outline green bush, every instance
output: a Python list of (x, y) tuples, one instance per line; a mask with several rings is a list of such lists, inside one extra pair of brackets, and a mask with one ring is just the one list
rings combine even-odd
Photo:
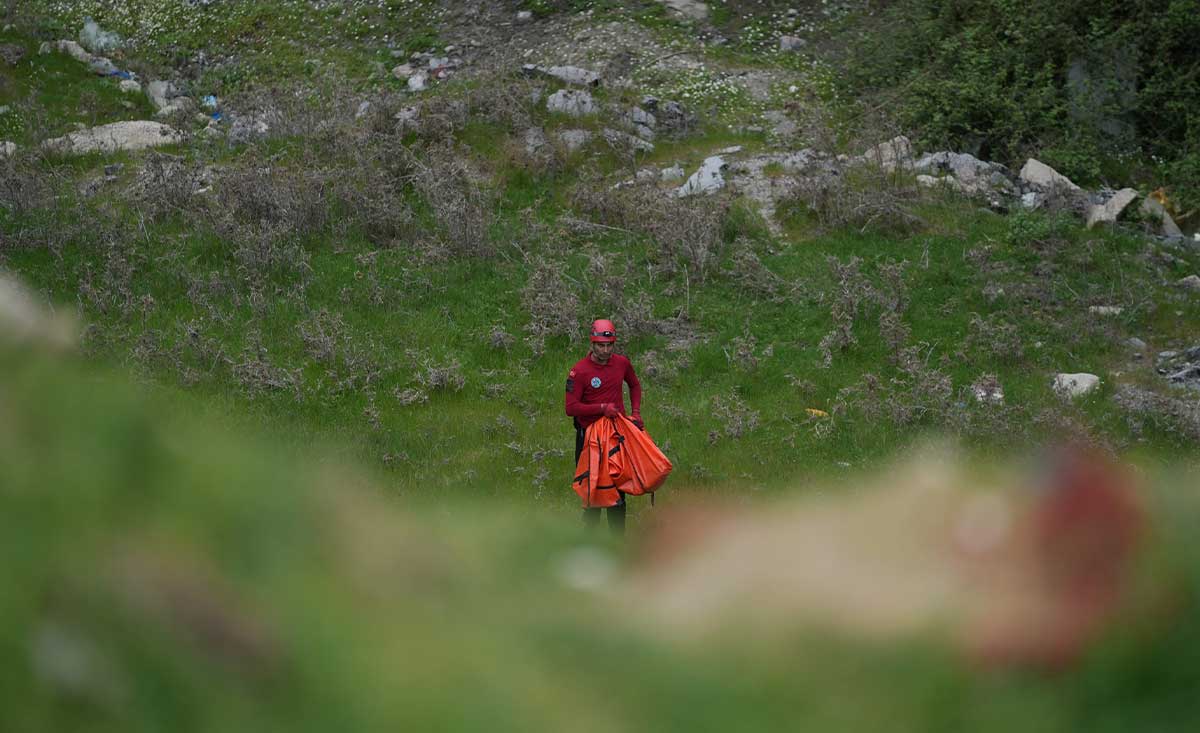
[(845, 79), (854, 93), (891, 96), (894, 113), (928, 146), (946, 146), (1013, 164), (1029, 155), (1040, 154), (1066, 174), (1089, 184), (1100, 180), (1111, 159), (1134, 155), (1158, 162), (1179, 199), (1200, 199), (1200, 167), (1195, 162), (1200, 125), (1194, 102), (1200, 95), (1200, 56), (1195, 50), (1200, 31), (1200, 7), (1195, 0), (1170, 0), (1166, 2), (1101, 0), (900, 0), (890, 5), (854, 44)]

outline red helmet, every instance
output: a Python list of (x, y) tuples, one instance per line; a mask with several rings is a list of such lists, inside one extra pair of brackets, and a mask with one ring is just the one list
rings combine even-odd
[(591, 329), (591, 334), (590, 341), (593, 343), (614, 343), (616, 339), (615, 325), (609, 320), (605, 319), (598, 319), (593, 322)]

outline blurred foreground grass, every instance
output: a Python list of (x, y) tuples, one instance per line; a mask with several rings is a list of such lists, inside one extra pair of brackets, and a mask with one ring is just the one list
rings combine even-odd
[(1126, 612), (1120, 627), (1071, 668), (1057, 674), (973, 669), (937, 631), (889, 642), (870, 643), (800, 626), (766, 635), (734, 621), (703, 637), (685, 640), (614, 611), (605, 589), (648, 560), (637, 542), (624, 549), (580, 532), (575, 514), (539, 513), (491, 501), (404, 506), (359, 469), (321, 460), (318, 446), (302, 461), (259, 437), (231, 432), (224, 421), (174, 392), (150, 390), (73, 362), (0, 347), (0, 555), (5, 581), (0, 590), (0, 709), (6, 731), (95, 730), (514, 730), (608, 731), (838, 729), (941, 730), (1193, 730), (1200, 719), (1194, 694), (1200, 659), (1200, 619), (1194, 606), (1200, 559), (1190, 537), (1198, 515), (1194, 470), (1153, 470), (1155, 538), (1143, 561), (1159, 600)]

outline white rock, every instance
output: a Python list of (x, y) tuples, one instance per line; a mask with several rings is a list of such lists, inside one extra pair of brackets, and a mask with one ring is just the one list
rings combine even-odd
[(677, 164), (670, 167), (662, 169), (660, 173), (660, 180), (664, 182), (671, 182), (683, 179), (686, 175), (686, 173), (682, 166)]
[(532, 21), (533, 15), (531, 11), (526, 10), (522, 10), (517, 12), (516, 17), (516, 22), (521, 23), (526, 23)]
[(1178, 286), (1192, 292), (1200, 292), (1200, 276), (1193, 274), (1180, 279), (1177, 283)]
[(1035, 159), (1029, 158), (1019, 173), (1020, 179), (1029, 184), (1045, 189), (1064, 187), (1072, 191), (1080, 191), (1079, 187), (1067, 178), (1056, 171), (1051, 167)]
[(412, 76), (415, 70), (411, 63), (405, 63), (395, 66), (391, 71), (391, 73), (394, 78), (401, 80), (407, 80)]
[(138, 120), (112, 123), (72, 133), (62, 137), (47, 140), (42, 144), (46, 149), (62, 153), (75, 154), (94, 152), (114, 152), (120, 150), (132, 151), (177, 143), (183, 139), (181, 133), (168, 125), (152, 121)]
[(709, 9), (706, 3), (695, 0), (661, 0), (661, 2), (678, 15), (684, 18), (691, 20), (702, 21), (707, 19), (709, 14)]
[(168, 81), (157, 80), (149, 82), (146, 88), (146, 93), (154, 107), (159, 110), (169, 106), (171, 98), (175, 97), (175, 89), (173, 84)]
[(359, 104), (355, 114), (355, 119), (360, 119), (368, 113), (372, 105), (369, 100), (365, 100)]
[(604, 139), (611, 145), (616, 148), (629, 148), (641, 152), (651, 152), (655, 149), (653, 144), (630, 134), (609, 128), (605, 128), (602, 132)]
[(71, 40), (60, 40), (55, 45), (56, 50), (67, 54), (73, 58), (83, 63), (89, 63), (93, 60), (94, 56), (76, 42)]
[(913, 154), (911, 143), (907, 137), (900, 135), (873, 147), (859, 157), (862, 162), (879, 166), (886, 171), (891, 171), (899, 167), (904, 167), (911, 165)]
[(1027, 192), (1020, 197), (1020, 202), (1023, 208), (1030, 210), (1038, 208), (1042, 202), (1041, 195), (1035, 192)]
[(643, 125), (650, 128), (656, 127), (657, 121), (654, 115), (638, 107), (632, 107), (629, 112), (629, 119), (636, 125)]
[(1093, 205), (1089, 207), (1086, 221), (1086, 225), (1089, 229), (1100, 223), (1112, 223), (1117, 221), (1121, 214), (1138, 196), (1138, 192), (1131, 188), (1124, 188), (1117, 192), (1102, 205)]
[(1148, 217), (1160, 221), (1160, 234), (1166, 237), (1179, 238), (1184, 235), (1176, 223), (1160, 202), (1153, 198), (1147, 196), (1139, 207), (1139, 212)]
[(976, 384), (972, 386), (973, 394), (977, 402), (987, 404), (1002, 404), (1005, 398), (1003, 388), (998, 384)]
[(17, 151), (17, 145), (10, 141), (0, 141), (0, 158), (6, 158), (12, 156)]
[(1053, 385), (1054, 389), (1058, 394), (1071, 399), (1088, 394), (1098, 388), (1101, 380), (1097, 375), (1086, 373), (1060, 373), (1055, 375)]
[(785, 35), (780, 37), (779, 42), (779, 50), (785, 52), (793, 52), (802, 50), (805, 45), (804, 39), (793, 36)]
[(566, 83), (578, 86), (591, 87), (599, 86), (601, 79), (600, 75), (596, 72), (573, 66), (554, 66), (538, 70), (545, 74)]
[(1089, 313), (1101, 316), (1120, 316), (1123, 312), (1123, 306), (1089, 306)]
[(728, 165), (721, 156), (711, 156), (705, 160), (699, 169), (679, 188), (675, 192), (675, 196), (682, 197), (700, 193), (710, 193), (725, 187), (723, 172)]
[(598, 108), (592, 96), (584, 90), (567, 90), (563, 89), (556, 92), (547, 99), (547, 109), (551, 112), (561, 113), (574, 117), (580, 117), (596, 113)]
[(413, 92), (417, 92), (425, 90), (427, 86), (428, 75), (424, 72), (417, 72), (407, 78), (407, 88)]
[(142, 88), (140, 83), (132, 79), (124, 79), (119, 82), (118, 86), (121, 92), (129, 94), (136, 94), (141, 92)]
[(579, 129), (569, 129), (558, 132), (558, 138), (568, 152), (575, 152), (589, 143), (593, 136), (591, 131)]
[(1135, 337), (1130, 337), (1126, 342), (1128, 346), (1140, 352), (1144, 352), (1148, 349), (1148, 345), (1142, 339)]
[(534, 154), (544, 147), (547, 143), (545, 132), (542, 127), (529, 127), (524, 134), (525, 150), (527, 154)]

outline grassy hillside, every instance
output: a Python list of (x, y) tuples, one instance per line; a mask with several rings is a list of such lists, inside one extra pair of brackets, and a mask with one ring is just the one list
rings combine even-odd
[[(1155, 354), (1197, 345), (1200, 298), (1178, 282), (1200, 272), (1200, 253), (1187, 242), (1151, 238), (1138, 218), (1088, 231), (1070, 207), (1025, 211), (918, 185), (913, 174), (846, 165), (817, 181), (770, 162), (764, 177), (789, 191), (768, 220), (745, 190), (679, 198), (660, 171), (678, 163), (688, 175), (719, 150), (735, 162), (807, 147), (854, 156), (882, 139), (820, 55), (820, 40), (863, 20), (841, 4), (827, 12), (715, 1), (707, 24), (682, 23), (656, 3), (492, 3), (474, 16), (453, 2), (122, 3), (34, 3), (21, 6), (0, 39), (27, 52), (0, 72), (0, 138), (19, 146), (0, 162), (0, 265), (81, 324), (77, 355), (52, 357), (29, 348), (0, 347), (0, 526), (10, 590), (0, 593), (0, 645), (16, 660), (0, 688), (18, 730), (339, 728), (648, 730), (787, 727), (953, 729), (1190, 727), (1196, 554), (1187, 546), (1200, 419), (1194, 391), (1167, 384)], [(729, 622), (701, 640), (669, 641), (632, 623), (603, 636), (613, 610), (573, 579), (572, 558), (619, 584), (646, 564), (640, 549), (581, 535), (569, 477), (574, 434), (562, 406), (565, 371), (586, 352), (586, 324), (612, 317), (644, 384), (647, 428), (676, 465), (656, 507), (633, 507), (634, 538), (662, 531), (672, 509), (704, 498), (750, 508), (812, 495), (853, 495), (908, 448), (936, 436), (956, 440), (980, 474), (1054, 443), (1084, 441), (1140, 467), (1153, 526), (1130, 611), (1078, 664), (1055, 676), (971, 669), (943, 628), (878, 645), (797, 625), (764, 642)], [(176, 114), (185, 142), (148, 152), (67, 156), (42, 152), (38, 142), (80, 126), (152, 116), (151, 104), (59, 53), (37, 54), (41, 41), (73, 36), (87, 14), (127, 37), (120, 66), (221, 97), (223, 122)], [(518, 71), (522, 62), (595, 64), (624, 80), (592, 90), (600, 110), (579, 120), (545, 108), (560, 82)], [(647, 153), (606, 135), (650, 92), (684, 109)], [(450, 44), (478, 51), (427, 91), (410, 94), (391, 66)], [(1102, 387), (1074, 401), (1053, 392), (1056, 372), (1094, 372)], [(780, 33), (809, 37), (813, 55), (778, 52)], [(798, 127), (784, 136), (767, 125), (766, 111), (784, 111)], [(595, 39), (635, 39), (642, 51), (596, 49)], [(263, 134), (230, 134), (237, 119), (264, 122)], [(569, 129), (592, 134), (577, 150), (558, 137)], [(628, 679), (615, 702), (599, 680)]]

